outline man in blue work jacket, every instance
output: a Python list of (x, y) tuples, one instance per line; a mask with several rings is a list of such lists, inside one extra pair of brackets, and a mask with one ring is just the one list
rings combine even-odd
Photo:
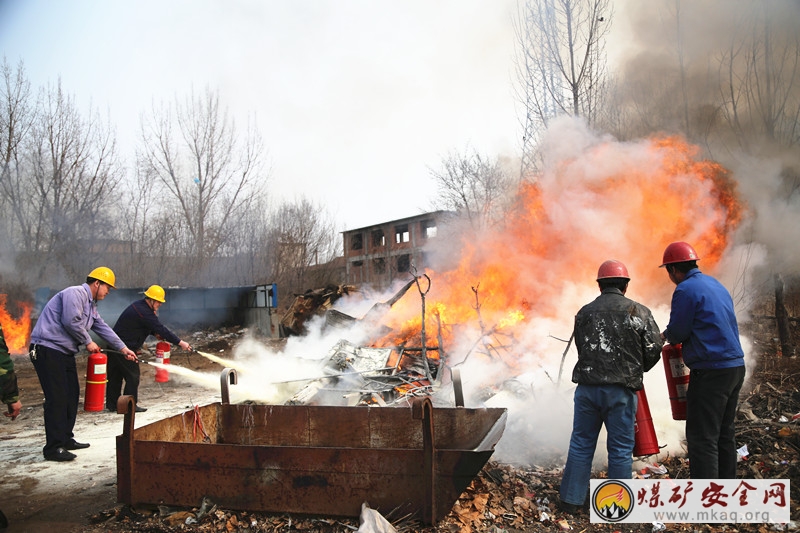
[(674, 242), (666, 248), (661, 266), (665, 268), (671, 281), (676, 285), (672, 298), (669, 324), (662, 335), (670, 344), (682, 344), (683, 360), (690, 370), (690, 378), (687, 393), (686, 435), (691, 479), (732, 479), (736, 478), (737, 450), (735, 435), (735, 418), (740, 390), (745, 377), (744, 354), (740, 341), (738, 326), (731, 295), (721, 283), (712, 277), (704, 274), (697, 267), (698, 255), (690, 245), (684, 242)]

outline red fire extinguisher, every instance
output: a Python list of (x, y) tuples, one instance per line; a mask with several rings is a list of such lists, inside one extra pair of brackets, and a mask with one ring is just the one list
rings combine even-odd
[(682, 357), (682, 344), (665, 344), (662, 350), (662, 359), (665, 371), (673, 420), (686, 420), (687, 404), (686, 399), (686, 395), (690, 378), (690, 370), (685, 364)]
[(102, 411), (104, 407), (105, 394), (107, 379), (107, 356), (101, 352), (94, 352), (88, 356), (86, 381), (84, 405), (84, 410), (90, 412)]
[[(156, 344), (156, 363), (164, 364), (165, 365), (170, 363), (170, 343), (161, 341)], [(169, 381), (169, 374), (167, 370), (163, 368), (156, 367), (155, 381), (161, 383)]]
[(652, 455), (658, 453), (660, 448), (658, 443), (648, 402), (644, 388), (637, 391), (638, 402), (636, 415), (635, 428), (635, 441), (633, 454), (637, 457)]

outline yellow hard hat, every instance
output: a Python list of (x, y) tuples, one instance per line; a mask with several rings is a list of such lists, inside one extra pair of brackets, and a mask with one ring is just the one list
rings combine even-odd
[(145, 296), (161, 303), (165, 303), (165, 291), (161, 286), (157, 285), (151, 285), (144, 293)]
[(115, 275), (111, 269), (107, 267), (102, 266), (96, 268), (89, 273), (88, 277), (98, 280), (114, 288), (115, 288)]

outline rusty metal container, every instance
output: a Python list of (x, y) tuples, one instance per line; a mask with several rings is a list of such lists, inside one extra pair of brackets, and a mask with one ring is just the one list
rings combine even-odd
[(150, 504), (197, 506), (205, 496), (223, 508), (265, 512), (281, 512), (328, 516), (359, 516), (363, 501), (380, 512), (410, 514), (431, 525), (447, 515), (460, 495), (488, 461), (505, 428), (507, 413), (503, 408), (434, 408), (429, 398), (417, 398), (410, 407), (340, 407), (328, 406), (229, 404), (228, 384), (237, 381), (231, 368), (222, 373), (222, 400), (134, 429), (134, 403), (131, 396), (120, 397), (117, 411), (125, 413), (123, 434), (117, 437), (117, 474), (118, 502), (134, 505)]

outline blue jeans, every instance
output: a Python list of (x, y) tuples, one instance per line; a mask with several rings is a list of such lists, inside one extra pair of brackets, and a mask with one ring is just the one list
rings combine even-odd
[(605, 424), (607, 433), (608, 479), (630, 479), (632, 472), (632, 457), (635, 439), (634, 434), (637, 399), (636, 393), (629, 388), (619, 385), (577, 385), (574, 396), (574, 412), (573, 427), (567, 460), (560, 488), (560, 497), (562, 502), (581, 505), (585, 502), (589, 489), (592, 463), (601, 426)]

